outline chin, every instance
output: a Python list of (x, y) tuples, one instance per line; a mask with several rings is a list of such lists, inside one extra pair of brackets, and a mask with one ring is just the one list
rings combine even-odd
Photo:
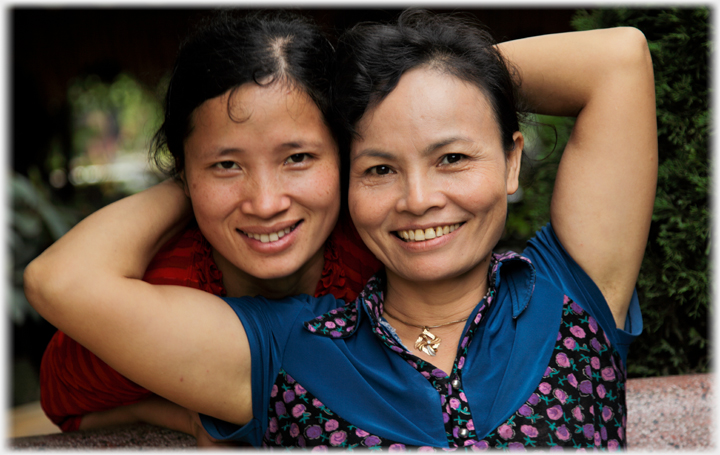
[(442, 262), (432, 261), (429, 263), (422, 263), (411, 266), (399, 268), (392, 272), (408, 281), (417, 282), (433, 282), (458, 279), (470, 274), (483, 264), (483, 260), (461, 266), (455, 261)]
[(463, 273), (460, 271), (441, 271), (437, 269), (436, 270), (410, 271), (404, 271), (392, 272), (395, 274), (408, 281), (420, 283), (441, 281), (456, 278)]
[(257, 279), (266, 280), (282, 279), (290, 276), (299, 271), (302, 266), (302, 264), (295, 267), (292, 267), (285, 265), (270, 266), (261, 268), (260, 270), (256, 269), (257, 270), (248, 271), (249, 274)]

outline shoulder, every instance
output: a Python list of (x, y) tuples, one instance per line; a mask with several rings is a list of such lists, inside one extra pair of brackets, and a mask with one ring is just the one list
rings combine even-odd
[(266, 333), (283, 334), (288, 337), (290, 333), (303, 329), (304, 323), (319, 318), (332, 314), (343, 307), (344, 302), (331, 295), (316, 297), (304, 294), (280, 299), (268, 299), (258, 296), (254, 297), (222, 298), (233, 310), (248, 330)]
[(539, 280), (557, 288), (562, 294), (581, 307), (594, 318), (607, 335), (611, 344), (618, 349), (624, 362), (629, 345), (641, 332), (643, 326), (637, 292), (632, 295), (623, 328), (617, 328), (614, 316), (603, 294), (597, 285), (567, 252), (555, 234), (551, 224), (548, 224), (531, 239), (523, 255), (533, 262)]
[(558, 238), (550, 222), (543, 228), (528, 242), (527, 247), (523, 252), (523, 256), (527, 257), (532, 262), (539, 277), (558, 288), (573, 301), (582, 303), (585, 308), (595, 313), (602, 313), (610, 318), (606, 320), (599, 314), (597, 314), (607, 329), (614, 327), (613, 317), (602, 293), (596, 284), (568, 253)]

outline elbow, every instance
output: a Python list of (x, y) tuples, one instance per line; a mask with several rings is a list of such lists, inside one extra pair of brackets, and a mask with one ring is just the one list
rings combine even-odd
[(25, 269), (23, 275), (23, 283), (25, 296), (32, 307), (42, 315), (43, 315), (46, 302), (43, 291), (43, 284), (48, 281), (45, 276), (43, 264), (41, 258), (35, 258)]
[(23, 275), (23, 283), (25, 296), (30, 304), (39, 314), (52, 323), (53, 321), (52, 314), (54, 301), (52, 295), (61, 295), (61, 285), (58, 280), (52, 273), (52, 266), (45, 257), (41, 255), (30, 263), (25, 269)]
[(612, 44), (617, 50), (619, 62), (618, 62), (621, 67), (635, 71), (642, 71), (652, 76), (653, 71), (651, 56), (647, 40), (643, 32), (636, 28), (632, 27), (620, 27), (615, 29), (616, 35), (616, 39)]

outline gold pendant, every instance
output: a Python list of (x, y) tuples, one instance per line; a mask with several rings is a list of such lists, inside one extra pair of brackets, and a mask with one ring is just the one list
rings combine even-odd
[(435, 356), (441, 342), (441, 339), (433, 334), (425, 327), (424, 327), (422, 332), (416, 341), (415, 348), (422, 351), (430, 356)]

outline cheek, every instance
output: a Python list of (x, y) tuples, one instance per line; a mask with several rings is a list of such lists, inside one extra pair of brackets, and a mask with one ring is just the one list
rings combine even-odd
[(195, 216), (198, 223), (204, 229), (212, 229), (218, 226), (218, 222), (226, 217), (233, 209), (238, 204), (233, 202), (228, 191), (205, 191), (199, 190), (193, 194), (191, 189), (191, 200)]
[[(372, 248), (376, 243), (373, 238), (373, 235), (375, 223), (373, 216), (373, 212), (362, 196), (356, 194), (348, 197), (348, 206), (351, 219), (363, 243), (370, 248), (376, 256), (380, 253)], [(354, 193), (351, 189), (350, 194)]]
[(339, 172), (336, 167), (328, 165), (318, 169), (314, 173), (309, 173), (292, 182), (289, 191), (299, 201), (305, 206), (316, 211), (317, 214), (322, 214), (337, 217), (340, 205), (340, 191)]
[(358, 231), (365, 240), (368, 235), (372, 235), (374, 229), (377, 229), (389, 215), (389, 209), (391, 198), (388, 194), (381, 196), (376, 191), (372, 191), (362, 185), (351, 185), (348, 197), (349, 209), (351, 217)]
[(493, 208), (500, 203), (506, 204), (506, 187), (505, 176), (496, 170), (491, 169), (480, 172), (468, 173), (459, 178), (450, 178), (445, 184), (449, 195), (454, 195), (458, 204), (470, 211), (487, 211)]
[(338, 168), (334, 166), (330, 166), (322, 172), (314, 184), (317, 188), (320, 197), (327, 201), (335, 203), (335, 202), (340, 203), (340, 173)]
[(351, 218), (357, 229), (360, 229), (365, 223), (365, 216), (363, 212), (364, 206), (362, 189), (355, 179), (351, 177), (349, 181), (348, 194), (348, 208)]
[(504, 195), (504, 193), (500, 193), (494, 188), (483, 187), (481, 188), (476, 188), (474, 192), (465, 188), (459, 201), (459, 203), (466, 207), (470, 212), (475, 211), (484, 212), (489, 210), (496, 206), (500, 197)]
[(237, 196), (240, 190), (233, 186), (213, 184), (209, 181), (188, 176), (187, 185), (190, 200), (192, 204), (193, 210), (199, 224), (203, 224), (206, 219), (211, 219), (220, 217), (233, 209), (240, 202)]

